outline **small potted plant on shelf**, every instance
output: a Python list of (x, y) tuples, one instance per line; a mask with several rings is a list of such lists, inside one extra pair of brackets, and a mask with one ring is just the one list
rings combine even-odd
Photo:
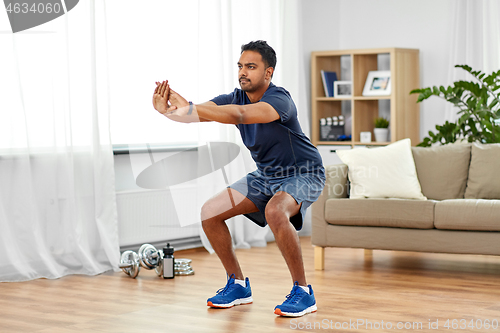
[(389, 121), (382, 117), (380, 117), (375, 119), (375, 123), (374, 134), (376, 142), (389, 142), (388, 138), (389, 128), (388, 130), (389, 125)]

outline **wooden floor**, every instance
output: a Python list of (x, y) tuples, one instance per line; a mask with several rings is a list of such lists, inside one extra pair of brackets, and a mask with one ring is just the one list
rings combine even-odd
[[(313, 249), (310, 244), (310, 238), (301, 238), (308, 281), (314, 287), (318, 308), (318, 312), (296, 319), (276, 317), (273, 312), (274, 307), (285, 299), (292, 286), (285, 264), (274, 242), (265, 247), (237, 251), (244, 273), (250, 278), (255, 303), (227, 309), (211, 309), (206, 306), (206, 300), (225, 284), (225, 275), (216, 255), (210, 255), (203, 249), (176, 252), (176, 258), (191, 258), (196, 274), (168, 280), (158, 278), (153, 271), (142, 270), (135, 281), (121, 272), (103, 274), (98, 276), (70, 276), (55, 280), (42, 279), (19, 283), (0, 283), (0, 332), (45, 332), (49, 333), (72, 332), (281, 332), (299, 331), (360, 332), (388, 332), (396, 330), (399, 322), (400, 331), (441, 332), (500, 332), (500, 328), (477, 328), (480, 322), (496, 325), (493, 320), (500, 321), (500, 257), (374, 251), (372, 256), (365, 256), (363, 250), (326, 248), (325, 271), (315, 271), (313, 267)], [(464, 324), (465, 329), (452, 329), (453, 318), (458, 328)], [(429, 330), (430, 321), (437, 328)], [(444, 326), (449, 318), (450, 330)], [(413, 322), (422, 324), (419, 330)]]

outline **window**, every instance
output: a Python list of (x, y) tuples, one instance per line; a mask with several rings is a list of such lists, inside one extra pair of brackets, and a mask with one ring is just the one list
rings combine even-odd
[[(220, 125), (215, 123), (185, 124), (175, 123), (157, 113), (151, 104), (156, 81), (168, 79), (172, 88), (194, 103), (202, 103), (222, 93), (228, 93), (238, 86), (237, 73), (240, 46), (252, 40), (265, 39), (281, 56), (281, 31), (280, 10), (283, 5), (278, 1), (257, 1), (253, 2), (209, 0), (205, 1), (172, 1), (160, 0), (139, 2), (130, 0), (106, 1), (106, 29), (98, 25), (96, 32), (99, 45), (107, 45), (107, 67), (105, 61), (97, 61), (97, 74), (108, 73), (109, 87), (100, 80), (97, 85), (98, 110), (108, 106), (100, 101), (109, 97), (111, 138), (113, 144), (171, 143), (176, 144), (197, 143), (202, 136), (203, 141), (214, 141), (220, 139)], [(87, 129), (92, 126), (80, 126), (92, 123), (92, 111), (91, 42), (89, 38), (88, 2), (80, 2), (70, 13), (15, 36), (16, 49), (12, 47), (14, 35), (0, 33), (1, 67), (0, 89), (7, 94), (0, 102), (0, 148), (78, 145), (87, 145), (91, 137)], [(1, 20), (0, 30), (11, 30), (8, 21)], [(279, 85), (280, 71), (272, 80)], [(66, 39), (66, 24), (71, 38)]]

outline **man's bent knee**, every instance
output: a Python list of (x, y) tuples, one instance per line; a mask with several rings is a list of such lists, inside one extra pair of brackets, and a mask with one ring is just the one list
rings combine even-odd
[(210, 199), (204, 203), (201, 209), (201, 221), (205, 221), (210, 219), (220, 214), (219, 209), (213, 199)]
[(230, 210), (234, 207), (227, 201), (230, 201), (225, 198), (228, 197), (223, 191), (222, 193), (210, 199), (204, 203), (201, 209), (201, 220), (206, 221), (218, 216), (224, 219), (231, 218)]
[(206, 202), (203, 206), (201, 212), (201, 221), (202, 227), (205, 232), (207, 232), (215, 227), (216, 229), (218, 225), (225, 222), (213, 218), (217, 216), (216, 212), (209, 202)]
[(280, 207), (276, 205), (268, 204), (265, 210), (265, 214), (266, 220), (270, 227), (272, 228), (275, 226), (279, 226), (280, 224), (289, 223), (289, 217), (288, 217), (286, 212), (281, 209), (280, 208)]

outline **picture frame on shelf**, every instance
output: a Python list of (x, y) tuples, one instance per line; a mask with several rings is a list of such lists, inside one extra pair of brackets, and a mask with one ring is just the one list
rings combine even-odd
[(369, 71), (364, 87), (362, 95), (365, 96), (386, 96), (391, 94), (391, 71)]
[(334, 84), (334, 97), (337, 98), (348, 98), (352, 96), (352, 81), (335, 81)]

